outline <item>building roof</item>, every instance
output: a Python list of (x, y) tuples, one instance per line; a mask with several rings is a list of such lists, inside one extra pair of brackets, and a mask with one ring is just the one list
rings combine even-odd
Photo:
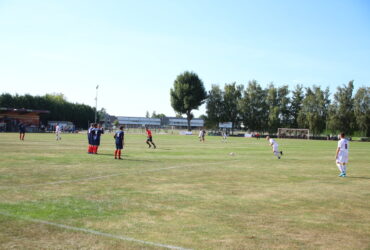
[(20, 109), (10, 108), (0, 107), (0, 113), (4, 113), (9, 112), (21, 114), (32, 113), (39, 113), (37, 114), (46, 113), (50, 113), (50, 111), (46, 110), (35, 110), (22, 108)]

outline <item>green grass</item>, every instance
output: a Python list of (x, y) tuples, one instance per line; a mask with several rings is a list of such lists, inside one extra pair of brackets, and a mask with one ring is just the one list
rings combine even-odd
[(266, 140), (239, 138), (229, 138), (227, 143), (222, 143), (220, 137), (206, 137), (206, 143), (200, 143), (195, 136), (153, 135), (158, 149), (147, 149), (144, 135), (127, 135), (122, 161), (113, 159), (114, 142), (111, 134), (103, 135), (99, 155), (87, 155), (86, 135), (63, 135), (62, 141), (56, 142), (53, 134), (26, 134), (26, 141), (19, 141), (16, 134), (0, 134), (0, 249), (157, 249), (158, 247), (65, 229), (24, 219), (37, 219), (147, 241), (195, 249), (370, 249), (370, 143), (352, 142), (350, 146), (350, 160), (347, 178), (339, 178), (334, 161), (336, 141), (277, 140), (285, 154), (280, 161), (274, 157)]

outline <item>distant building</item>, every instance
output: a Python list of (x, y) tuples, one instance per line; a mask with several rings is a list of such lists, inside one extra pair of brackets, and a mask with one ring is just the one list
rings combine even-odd
[(127, 128), (136, 128), (148, 126), (152, 128), (159, 128), (161, 125), (161, 119), (157, 118), (153, 118), (137, 117), (117, 116), (117, 118), (119, 125), (123, 125)]
[[(183, 118), (170, 117), (156, 118), (135, 117), (119, 116), (118, 115), (117, 119), (120, 125), (124, 125), (127, 128), (136, 128), (143, 127), (147, 126), (151, 128), (172, 128), (183, 129), (187, 128), (187, 119)], [(202, 119), (192, 119), (190, 124), (192, 129), (193, 128), (199, 128), (204, 126), (204, 120)]]
[(55, 127), (58, 125), (59, 125), (62, 131), (65, 132), (74, 132), (75, 130), (75, 126), (72, 122), (68, 121), (48, 121), (47, 131), (55, 131)]
[(2, 107), (0, 110), (0, 132), (14, 132), (18, 131), (18, 127), (20, 123), (25, 124), (27, 132), (38, 132), (41, 126), (40, 121), (40, 115), (50, 113), (49, 111), (45, 110), (18, 109), (6, 108)]
[[(163, 125), (178, 128), (187, 128), (188, 124), (188, 123), (187, 119), (183, 118), (169, 117), (167, 122)], [(190, 127), (193, 128), (199, 128), (204, 127), (204, 121), (203, 119), (193, 118), (190, 122)]]

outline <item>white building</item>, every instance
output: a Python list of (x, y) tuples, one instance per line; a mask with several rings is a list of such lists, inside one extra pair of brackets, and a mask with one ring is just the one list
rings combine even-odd
[[(138, 128), (147, 126), (153, 128), (161, 128), (165, 127), (180, 128), (187, 128), (188, 122), (187, 124), (187, 119), (183, 118), (169, 117), (165, 117), (161, 119), (159, 118), (154, 118), (136, 117), (118, 116), (117, 119), (120, 125), (124, 125), (127, 128)], [(202, 119), (196, 119), (196, 118), (191, 120), (190, 124), (192, 128), (199, 128), (204, 127), (204, 120)]]
[(134, 117), (118, 116), (117, 119), (120, 125), (124, 125), (127, 128), (134, 128), (147, 126), (152, 127), (160, 127), (161, 125), (161, 119), (157, 118), (152, 118), (138, 117)]
[[(183, 118), (168, 118), (168, 124), (164, 124), (168, 126), (170, 126), (179, 127), (184, 128), (188, 126), (188, 122), (187, 119)], [(193, 118), (190, 122), (190, 126), (193, 128), (199, 128), (204, 126), (204, 120), (202, 119)]]

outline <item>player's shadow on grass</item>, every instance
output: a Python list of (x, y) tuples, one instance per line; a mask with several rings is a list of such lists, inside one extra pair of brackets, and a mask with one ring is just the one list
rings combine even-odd
[[(129, 160), (130, 156), (122, 154), (123, 161), (124, 160), (128, 161), (141, 162), (157, 162), (154, 160), (138, 159), (130, 159)], [(99, 153), (96, 155), (107, 156), (112, 157), (113, 161), (114, 160), (114, 156), (113, 154), (105, 153)]]
[(127, 157), (123, 156), (122, 155), (122, 159), (125, 161), (141, 162), (157, 162), (153, 160), (136, 159), (130, 159), (126, 156)]
[(370, 177), (356, 176), (348, 176), (347, 178), (361, 179), (365, 179), (370, 180)]

